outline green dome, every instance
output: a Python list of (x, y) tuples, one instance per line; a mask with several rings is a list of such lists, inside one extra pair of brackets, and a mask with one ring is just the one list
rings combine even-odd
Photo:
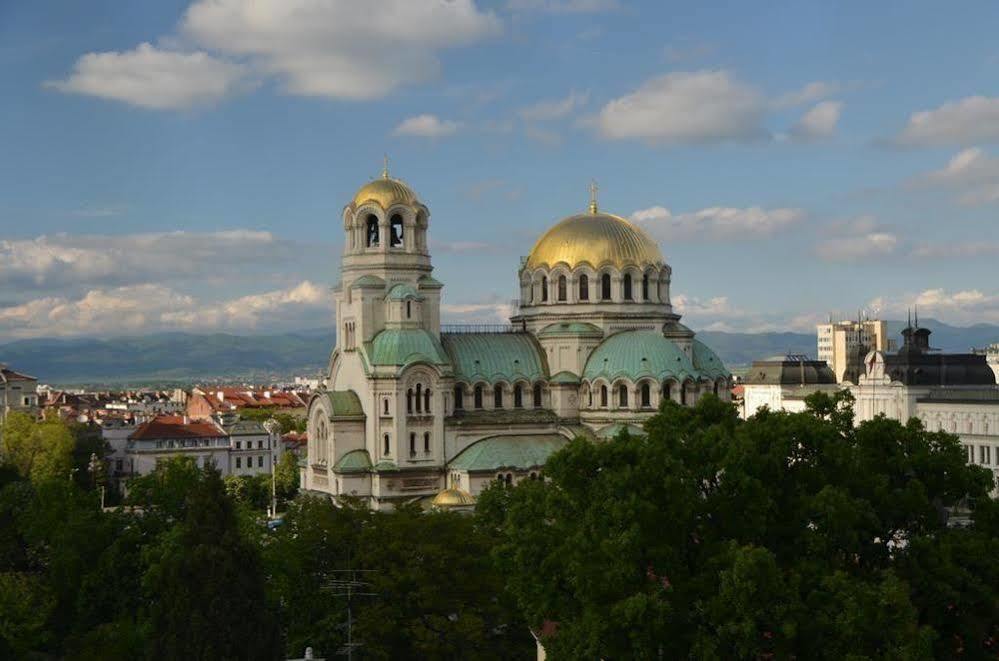
[(366, 351), (368, 359), (372, 365), (395, 366), (403, 367), (416, 362), (424, 362), (437, 365), (447, 365), (450, 361), (437, 339), (426, 330), (418, 329), (386, 329), (377, 334), (371, 343), (366, 344)]
[(646, 377), (661, 381), (671, 378), (681, 382), (689, 378), (697, 380), (700, 375), (686, 355), (675, 343), (656, 331), (631, 330), (614, 334), (602, 342), (593, 352), (587, 361), (583, 376), (591, 381), (601, 377), (611, 382), (618, 378), (624, 378), (634, 381)]
[(693, 342), (693, 361), (695, 369), (697, 369), (701, 376), (715, 380), (722, 378), (727, 379), (732, 375), (725, 367), (720, 358), (706, 345), (700, 341), (695, 339)]

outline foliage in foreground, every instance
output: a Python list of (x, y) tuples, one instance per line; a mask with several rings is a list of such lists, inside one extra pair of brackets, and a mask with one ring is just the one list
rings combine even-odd
[[(545, 482), (527, 481), (513, 490), (490, 489), (479, 501), (479, 513), (498, 541), (494, 556), (528, 620), (538, 630), (545, 621), (558, 624), (545, 643), (551, 659), (765, 658), (854, 659), (996, 658), (999, 644), (999, 522), (988, 470), (965, 464), (965, 454), (954, 435), (926, 432), (916, 420), (904, 425), (882, 418), (853, 427), (849, 397), (811, 397), (807, 414), (763, 412), (746, 422), (738, 420), (732, 407), (707, 396), (692, 410), (668, 404), (647, 425), (648, 437), (621, 436), (609, 444), (577, 440), (548, 461)], [(947, 528), (945, 508), (964, 502), (976, 505), (971, 527)]]

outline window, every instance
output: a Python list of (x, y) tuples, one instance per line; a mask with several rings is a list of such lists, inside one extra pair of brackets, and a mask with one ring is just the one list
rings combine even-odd
[(681, 386), (680, 401), (680, 405), (687, 406), (687, 400), (688, 382), (684, 382)]
[(366, 225), (367, 247), (377, 247), (379, 244), (379, 229), (377, 216), (372, 215), (368, 215)]
[(424, 411), (429, 414), (431, 411), (430, 405), (431, 391), (428, 387), (424, 392)]
[(589, 300), (588, 283), (588, 278), (585, 274), (579, 276), (579, 300), (584, 301)]
[(390, 247), (403, 247), (404, 243), (403, 238), (403, 221), (400, 215), (397, 214), (392, 216), (390, 223)]
[(644, 408), (648, 408), (651, 406), (650, 395), (650, 388), (648, 383), (643, 383), (641, 387), (641, 406)]
[(483, 406), (482, 390), (482, 386), (477, 385), (474, 389), (474, 407), (477, 409), (481, 409)]
[(601, 300), (610, 300), (611, 296), (611, 279), (610, 275), (605, 273), (601, 277)]
[(625, 300), (632, 300), (632, 278), (630, 274), (625, 274), (623, 281), (623, 296)]
[(503, 391), (501, 385), (498, 384), (494, 386), (494, 408), (499, 409), (503, 408)]
[(422, 384), (418, 384), (416, 387), (416, 397), (415, 395), (416, 403), (416, 411), (421, 413), (422, 407), (421, 409), (422, 404), (421, 399), (422, 401)]
[(622, 383), (619, 387), (619, 407), (624, 408), (628, 408), (628, 393), (627, 386)]
[(424, 445), (424, 452), (429, 454), (431, 450), (430, 445), (430, 432), (425, 432), (423, 437)]
[(411, 318), (411, 301), (407, 300), (406, 303), (406, 318), (409, 319)]
[(415, 456), (416, 452), (416, 433), (410, 433), (410, 447), (409, 451), (411, 456)]
[(608, 390), (606, 385), (602, 385), (601, 388), (600, 406), (604, 408), (608, 407)]
[(533, 404), (534, 408), (542, 408), (542, 389), (541, 384), (535, 384), (533, 391)]
[(522, 408), (523, 404), (522, 399), (522, 388), (519, 384), (514, 386), (514, 408)]
[(121, 459), (117, 459), (115, 465), (116, 471), (122, 471), (123, 469), (123, 460)]
[(237, 457), (236, 460), (236, 468), (239, 469), (242, 467), (241, 458), (242, 457)]
[(388, 455), (390, 454), (390, 438), (388, 434), (383, 435), (383, 454)]
[(383, 402), (383, 413), (386, 415), (390, 414), (389, 413), (389, 401), (390, 400), (386, 399)]
[(454, 406), (456, 410), (463, 410), (463, 387), (459, 385), (454, 387)]
[(507, 473), (504, 478), (505, 484), (508, 487), (512, 486), (512, 475), (511, 473)]
[(559, 276), (558, 283), (558, 301), (563, 302), (567, 301), (567, 282), (566, 277), (563, 275)]
[(718, 382), (715, 382), (713, 388), (713, 394), (718, 397), (719, 391), (719, 386)]
[(643, 300), (648, 301), (649, 299), (649, 278), (647, 274), (643, 275), (642, 282), (642, 296)]
[(263, 455), (259, 455), (261, 456), (258, 456), (258, 467), (263, 467), (263, 462), (264, 458)]
[(548, 281), (547, 277), (543, 277), (541, 287), (542, 285), (541, 300), (544, 302), (548, 301)]
[(410, 414), (413, 412), (413, 393), (412, 389), (407, 389), (407, 413)]
[(241, 441), (236, 441), (235, 444), (235, 449), (241, 449), (241, 445), (242, 445)]

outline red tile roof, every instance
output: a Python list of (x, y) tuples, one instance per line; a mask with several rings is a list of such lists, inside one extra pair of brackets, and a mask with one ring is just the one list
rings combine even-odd
[(185, 422), (185, 418), (180, 416), (159, 416), (141, 425), (129, 436), (129, 440), (171, 439), (190, 438), (216, 438), (226, 436), (225, 432), (212, 422), (198, 420), (194, 421), (189, 420)]

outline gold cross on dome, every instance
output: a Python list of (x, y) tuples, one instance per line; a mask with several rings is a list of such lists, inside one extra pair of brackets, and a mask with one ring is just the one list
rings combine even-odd
[(598, 186), (595, 180), (591, 180), (589, 188), (590, 192), (590, 203), (589, 207), (590, 213), (597, 213), (598, 208), (597, 199)]
[(389, 158), (386, 153), (383, 156), (383, 162), (382, 179), (389, 179)]

